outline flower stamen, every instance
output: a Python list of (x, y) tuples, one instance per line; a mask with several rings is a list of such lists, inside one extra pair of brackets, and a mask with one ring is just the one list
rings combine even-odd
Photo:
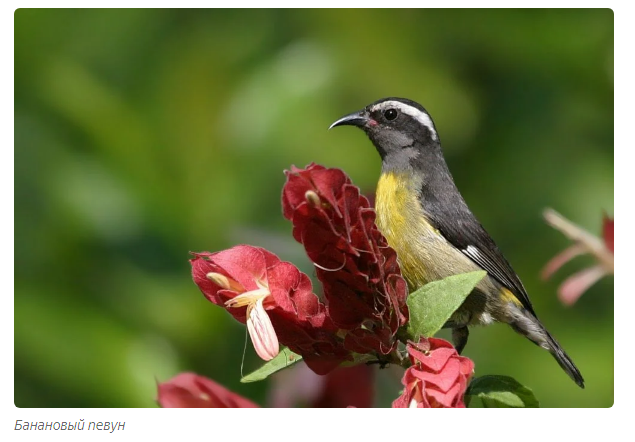
[(222, 288), (226, 290), (230, 290), (238, 292), (242, 292), (246, 289), (239, 283), (231, 278), (216, 272), (210, 272), (206, 274), (207, 278), (215, 284)]

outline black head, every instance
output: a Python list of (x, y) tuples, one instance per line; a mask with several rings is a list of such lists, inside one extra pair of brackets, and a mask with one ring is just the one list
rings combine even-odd
[(417, 157), (422, 149), (439, 149), (439, 139), (433, 122), (429, 114), (420, 104), (407, 99), (391, 97), (382, 99), (370, 104), (360, 111), (352, 113), (341, 118), (332, 124), (330, 128), (345, 125), (356, 126), (364, 130), (375, 146), (384, 162), (389, 162), (395, 165), (406, 162)]

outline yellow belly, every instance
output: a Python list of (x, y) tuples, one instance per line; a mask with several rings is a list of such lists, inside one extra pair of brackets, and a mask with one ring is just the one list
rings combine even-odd
[[(377, 225), (385, 236), (390, 246), (396, 250), (402, 273), (412, 292), (429, 282), (445, 278), (449, 276), (482, 269), (468, 257), (450, 243), (428, 222), (418, 191), (422, 184), (417, 177), (408, 174), (384, 173), (380, 177), (376, 194)], [(509, 322), (507, 306), (513, 304), (517, 306), (522, 305), (511, 292), (491, 278), (485, 277), (477, 286), (477, 290), (470, 295), (459, 309), (453, 314), (451, 319), (458, 324), (488, 324), (494, 320)]]
[(402, 273), (412, 291), (431, 281), (441, 279), (459, 273), (476, 270), (477, 266), (457, 249), (452, 246), (427, 220), (419, 199), (420, 182), (409, 174), (391, 173), (382, 173), (378, 185), (376, 195), (377, 224), (390, 246), (396, 250)]

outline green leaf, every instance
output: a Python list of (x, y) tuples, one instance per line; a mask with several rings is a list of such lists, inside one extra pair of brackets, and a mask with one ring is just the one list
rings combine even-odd
[(535, 408), (539, 407), (539, 402), (530, 389), (509, 376), (492, 375), (488, 375), (473, 379), (466, 393), (465, 399), (467, 406), (473, 397), (478, 397), (485, 408)]
[(439, 331), (455, 311), (487, 273), (482, 270), (468, 273), (451, 276), (441, 280), (428, 283), (408, 296), (407, 301), (410, 317), (408, 325), (408, 333), (411, 339), (418, 341), (420, 336), (430, 337)]
[(296, 354), (287, 348), (285, 346), (276, 357), (269, 361), (259, 368), (251, 373), (241, 378), (241, 383), (248, 383), (263, 380), (272, 374), (278, 371), (288, 367), (302, 360), (302, 356)]

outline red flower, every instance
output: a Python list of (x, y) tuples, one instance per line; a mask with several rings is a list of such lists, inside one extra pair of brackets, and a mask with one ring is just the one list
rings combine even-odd
[(418, 344), (410, 342), (406, 345), (412, 364), (405, 372), (402, 382), (405, 388), (403, 394), (393, 402), (393, 408), (406, 408), (410, 407), (423, 408), (466, 408), (463, 400), (464, 394), (473, 373), (474, 365), (472, 361), (466, 357), (459, 356), (455, 348), (447, 341), (435, 338), (423, 338)]
[(286, 345), (293, 351), (302, 355), (308, 365), (318, 373), (327, 373), (343, 361), (350, 359), (349, 352), (343, 348), (343, 340), (336, 335), (338, 330), (327, 315), (325, 307), (313, 292), (310, 279), (290, 263), (282, 261), (272, 253), (257, 247), (243, 245), (215, 253), (204, 252), (194, 254), (195, 258), (191, 259), (193, 280), (211, 302), (227, 309), (237, 320), (246, 324), (256, 351), (261, 358), (268, 360), (278, 354), (278, 341)]
[(259, 406), (243, 397), (228, 390), (219, 384), (207, 378), (191, 373), (181, 373), (168, 381), (158, 384), (158, 396), (157, 401), (160, 406), (164, 408), (255, 408)]
[(323, 285), (324, 298), (329, 316), (338, 327), (347, 331), (344, 344), (347, 349), (359, 353), (375, 352), (379, 355), (386, 355), (396, 348), (396, 331), (409, 319), (406, 305), (407, 287), (400, 273), (395, 251), (389, 246), (375, 224), (375, 213), (367, 199), (342, 171), (312, 164), (305, 169), (293, 168), (286, 172), (287, 178), (282, 195), (283, 215), (293, 222), (293, 237), (304, 245), (307, 254), (316, 266), (316, 275)]
[(614, 270), (614, 258), (613, 254), (614, 240), (614, 229), (613, 219), (603, 216), (603, 238), (601, 239), (574, 224), (555, 211), (549, 209), (545, 211), (544, 216), (548, 223), (574, 241), (572, 245), (550, 260), (543, 269), (542, 274), (543, 279), (547, 279), (561, 267), (576, 256), (588, 253), (595, 257), (597, 264), (581, 271), (567, 278), (561, 285), (558, 292), (560, 300), (565, 304), (572, 305), (583, 293), (603, 276), (613, 274)]

